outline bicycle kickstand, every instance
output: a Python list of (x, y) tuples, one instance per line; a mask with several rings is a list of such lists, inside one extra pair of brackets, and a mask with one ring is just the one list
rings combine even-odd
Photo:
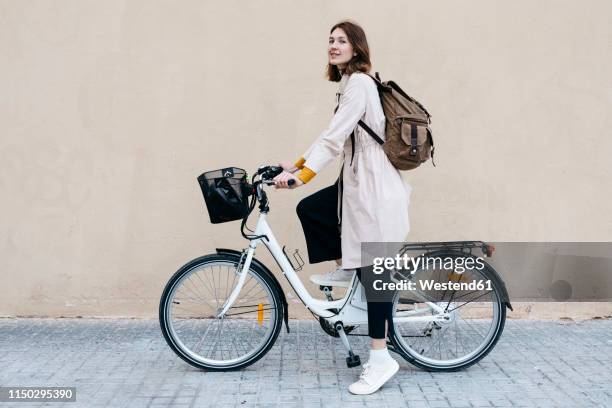
[(346, 359), (347, 367), (352, 368), (361, 365), (360, 357), (354, 353), (346, 335), (342, 322), (335, 322), (335, 328), (343, 344), (348, 351), (348, 356)]

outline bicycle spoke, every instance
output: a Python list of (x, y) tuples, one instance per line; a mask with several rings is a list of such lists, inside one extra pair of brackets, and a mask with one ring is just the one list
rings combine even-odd
[(206, 330), (202, 336), (200, 341), (194, 346), (194, 350), (198, 350), (203, 343), (209, 332), (212, 326), (212, 322), (211, 324), (209, 324)]
[(261, 311), (270, 310), (274, 310), (274, 308), (266, 308), (262, 309), (258, 309), (250, 311), (241, 312), (229, 314), (226, 314), (226, 316), (234, 316), (239, 315), (256, 312)]
[(481, 295), (480, 295), (473, 299), (467, 302), (448, 311), (449, 312), (451, 312), (460, 308), (468, 304), (477, 299), (490, 293), (492, 292), (490, 291), (485, 293)]
[[(189, 285), (191, 286), (185, 285), (184, 287), (185, 291), (189, 290), (189, 292), (195, 296), (197, 298), (203, 299), (201, 295), (193, 288), (193, 284)], [(187, 281), (191, 283), (191, 281), (189, 280)], [(183, 289), (182, 287), (181, 289)]]
[(214, 291), (215, 301), (216, 299), (217, 308), (221, 307), (220, 306), (219, 301), (217, 294), (217, 290), (215, 281), (214, 268), (211, 272), (212, 282), (212, 287)]
[[(214, 296), (213, 290), (210, 287), (210, 285), (206, 284), (202, 278), (201, 278), (199, 273), (197, 272), (195, 273), (194, 273), (198, 279), (202, 282), (202, 284), (210, 294)], [(218, 309), (218, 304), (217, 307)]]
[(205, 297), (206, 297), (204, 293), (202, 293), (198, 287), (191, 278), (191, 275), (188, 280), (188, 281), (193, 289), (193, 292), (197, 294), (198, 297), (205, 299)]
[(228, 286), (229, 280), (229, 269), (228, 272), (226, 275), (226, 291), (225, 298), (228, 299), (229, 293), (228, 294), (229, 290), (229, 284)]

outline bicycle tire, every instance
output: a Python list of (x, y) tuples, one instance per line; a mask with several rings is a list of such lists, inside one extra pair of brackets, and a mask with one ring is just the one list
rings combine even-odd
[(184, 280), (191, 272), (202, 266), (209, 266), (217, 264), (228, 264), (239, 265), (239, 256), (223, 253), (216, 253), (197, 258), (182, 266), (170, 279), (166, 285), (160, 300), (159, 317), (161, 331), (168, 345), (182, 360), (199, 369), (210, 371), (229, 371), (241, 369), (253, 364), (263, 357), (273, 346), (281, 330), (284, 312), (281, 294), (279, 294), (277, 285), (271, 277), (253, 262), (248, 271), (249, 275), (265, 286), (273, 301), (273, 305), (274, 316), (269, 334), (255, 351), (249, 354), (247, 358), (231, 363), (215, 363), (198, 358), (186, 348), (173, 329), (171, 319), (171, 303), (178, 284)]
[[(483, 261), (484, 266), (482, 274), (491, 281), (495, 298), (493, 313), (496, 319), (491, 329), (492, 331), (478, 351), (468, 358), (453, 364), (434, 364), (431, 359), (425, 358), (410, 348), (406, 346), (406, 342), (400, 339), (402, 333), (396, 329), (391, 337), (391, 342), (395, 351), (403, 357), (408, 362), (415, 366), (428, 371), (442, 372), (447, 371), (449, 372), (462, 370), (477, 363), (487, 355), (495, 346), (501, 337), (505, 325), (506, 315), (506, 303), (497, 273), (493, 269), (489, 264)], [(436, 252), (423, 255), (426, 256), (446, 257), (469, 256), (464, 253), (453, 251), (438, 251)], [(395, 314), (399, 302), (395, 296), (393, 313)]]

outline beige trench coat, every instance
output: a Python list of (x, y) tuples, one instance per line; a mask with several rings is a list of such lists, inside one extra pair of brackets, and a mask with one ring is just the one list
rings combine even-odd
[[(411, 186), (403, 180), (399, 172), (388, 159), (381, 146), (357, 124), (362, 120), (384, 140), (385, 119), (375, 82), (363, 72), (343, 76), (339, 84), (339, 106), (328, 128), (324, 130), (303, 156), (305, 160), (304, 166), (318, 174), (338, 156), (342, 154), (344, 161), (342, 171), (343, 177), (341, 242), (342, 254), (342, 268), (346, 269), (367, 266), (362, 264), (361, 249), (361, 242), (399, 242), (405, 240), (410, 228), (408, 210), (411, 191)], [(350, 134), (355, 130), (355, 154), (351, 165), (351, 141)]]

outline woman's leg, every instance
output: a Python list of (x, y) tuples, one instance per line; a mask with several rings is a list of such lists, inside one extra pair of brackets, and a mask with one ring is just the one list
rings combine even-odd
[(389, 323), (385, 322), (385, 338), (382, 339), (378, 339), (372, 338), (371, 343), (371, 349), (374, 350), (382, 350), (387, 348), (387, 339), (386, 339), (388, 331), (388, 324)]
[(371, 267), (367, 267), (357, 268), (357, 276), (365, 289), (368, 308), (368, 334), (372, 341), (371, 343), (372, 349), (381, 349), (386, 348), (386, 343), (389, 332), (393, 330), (392, 309), (393, 311), (393, 291), (378, 291), (373, 288), (373, 284), (375, 280), (381, 280), (384, 282), (390, 282), (389, 273), (385, 272), (380, 275), (374, 274)]
[(341, 244), (337, 210), (338, 196), (338, 185), (334, 184), (315, 193), (301, 200), (297, 206), (296, 210), (304, 232), (307, 246), (309, 261), (311, 264), (326, 261), (336, 260), (336, 264), (341, 257)]
[(365, 288), (368, 307), (368, 332), (371, 339), (371, 347), (369, 359), (358, 381), (349, 386), (349, 391), (354, 394), (365, 395), (376, 391), (398, 371), (399, 365), (390, 355), (387, 349), (387, 336), (393, 331), (392, 308), (393, 292), (388, 291), (384, 292), (373, 290), (373, 281), (379, 279), (385, 281), (389, 280), (387, 276), (374, 274), (371, 267), (357, 269), (358, 277)]

